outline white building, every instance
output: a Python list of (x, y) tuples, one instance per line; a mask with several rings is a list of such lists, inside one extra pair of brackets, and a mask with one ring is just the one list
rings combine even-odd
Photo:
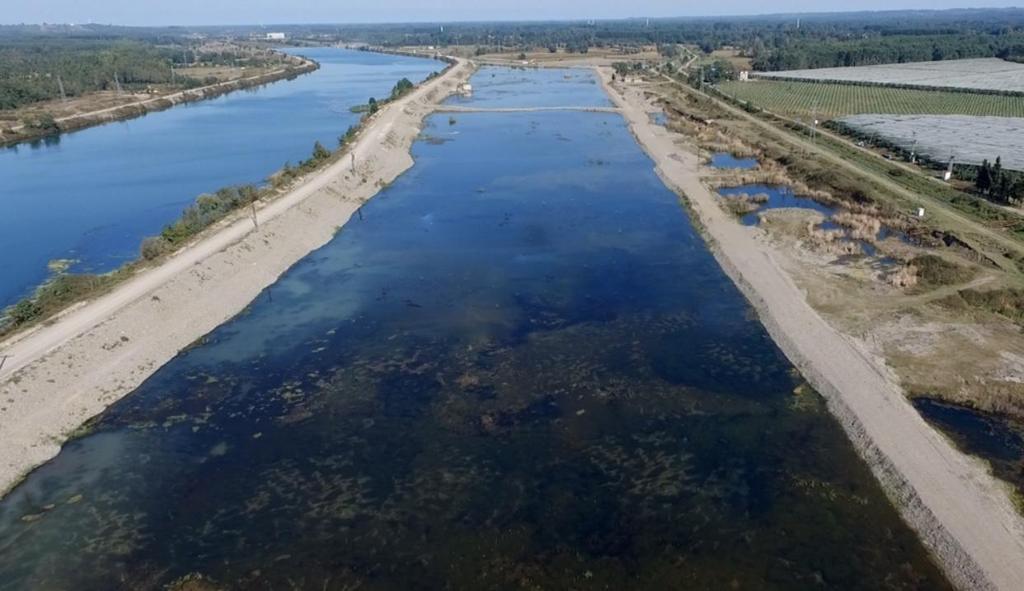
[(286, 34), (282, 32), (270, 32), (265, 34), (265, 39), (269, 41), (284, 41), (286, 38)]

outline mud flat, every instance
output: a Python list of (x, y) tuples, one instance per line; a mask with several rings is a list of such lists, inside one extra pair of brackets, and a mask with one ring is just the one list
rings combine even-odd
[(981, 463), (966, 456), (930, 427), (905, 398), (896, 379), (881, 360), (831, 327), (805, 300), (805, 296), (778, 263), (772, 248), (755, 240), (756, 230), (741, 226), (718, 206), (710, 190), (699, 180), (697, 156), (677, 146), (670, 131), (651, 122), (647, 114), (652, 109), (640, 88), (611, 84), (611, 71), (600, 71), (604, 87), (626, 117), (637, 140), (654, 161), (664, 182), (686, 197), (697, 223), (701, 224), (719, 262), (752, 303), (774, 340), (824, 398), (907, 522), (917, 531), (955, 585), (964, 589), (1019, 589), (1024, 576), (1024, 524), (1008, 496), (1006, 486), (993, 477)]
[(308, 176), (285, 195), (264, 205), (256, 212), (257, 228), (247, 211), (218, 224), (160, 266), (146, 270), (107, 295), (69, 310), (49, 324), (0, 344), (6, 362), (0, 370), (0, 492), (6, 492), (29, 471), (57, 454), (63, 441), (90, 418), (130, 392), (176, 354), (239, 312), (299, 259), (328, 242), (363, 203), (413, 165), (410, 148), (420, 132), (423, 120), (476, 69), (473, 63), (460, 59), (453, 67), (404, 98), (386, 106), (368, 122), (352, 149), (331, 166)]

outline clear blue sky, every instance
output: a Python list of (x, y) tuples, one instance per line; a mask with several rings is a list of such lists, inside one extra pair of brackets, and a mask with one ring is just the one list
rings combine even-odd
[(1021, 0), (856, 0), (847, 1), (779, 0), (772, 2), (752, 0), (435, 0), (0, 0), (0, 23), (82, 23), (89, 22), (130, 25), (160, 25), (381, 22), (480, 20), (594, 19), (639, 16), (692, 16), (868, 10), (887, 10), (909, 8), (1003, 7), (1024, 4)]

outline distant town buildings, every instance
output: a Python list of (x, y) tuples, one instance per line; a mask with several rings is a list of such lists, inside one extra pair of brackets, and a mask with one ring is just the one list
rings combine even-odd
[(286, 34), (282, 32), (269, 32), (265, 34), (265, 39), (269, 41), (282, 41), (286, 40)]

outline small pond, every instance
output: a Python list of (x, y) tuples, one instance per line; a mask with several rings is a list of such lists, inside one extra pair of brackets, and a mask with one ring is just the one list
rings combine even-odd
[[(728, 198), (745, 194), (750, 195), (766, 194), (769, 199), (756, 210), (742, 216), (740, 220), (744, 225), (751, 226), (758, 225), (760, 220), (759, 214), (770, 209), (790, 208), (807, 209), (819, 212), (827, 218), (818, 227), (824, 230), (835, 230), (843, 228), (830, 218), (841, 209), (837, 207), (824, 204), (811, 198), (797, 195), (789, 187), (759, 184), (750, 184), (734, 187), (717, 189), (722, 197)], [(905, 233), (883, 225), (875, 239), (879, 241), (889, 238), (895, 238), (905, 243), (909, 243), (910, 239)], [(879, 254), (876, 246), (868, 241), (857, 240), (865, 256), (874, 257)], [(889, 257), (883, 257), (883, 265), (888, 266), (895, 261)], [(839, 262), (846, 262), (851, 256), (840, 257)]]
[(752, 157), (744, 158), (740, 158), (726, 152), (715, 153), (711, 156), (710, 167), (718, 169), (734, 169), (749, 170), (758, 167), (758, 160)]

